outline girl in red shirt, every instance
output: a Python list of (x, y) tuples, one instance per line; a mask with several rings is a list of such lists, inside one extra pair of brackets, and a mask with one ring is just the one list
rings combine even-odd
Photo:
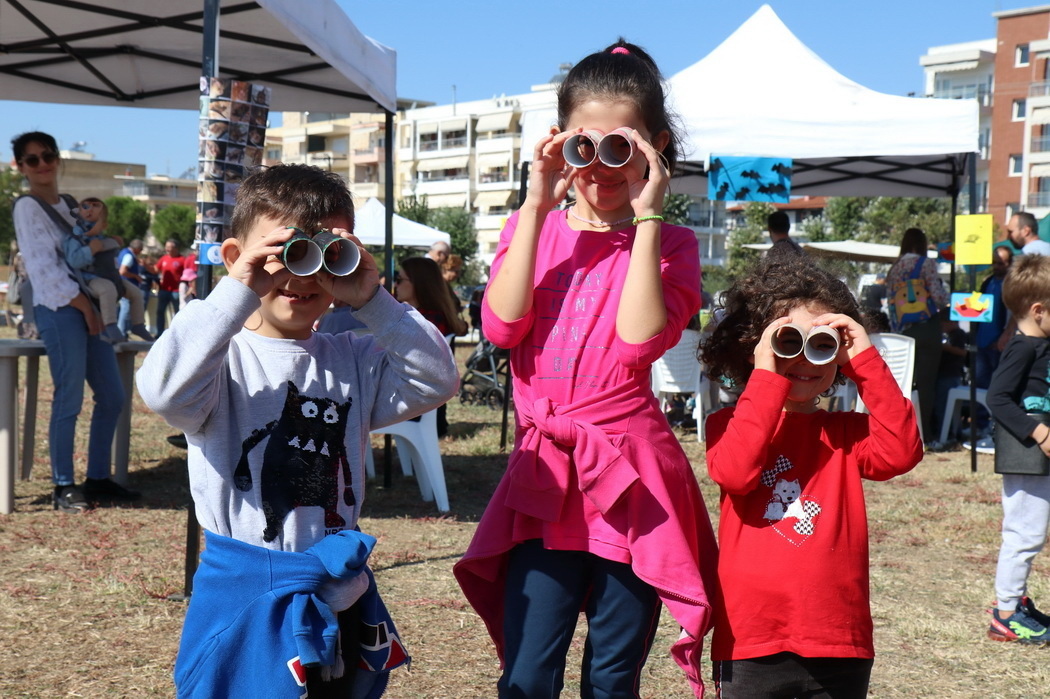
[[(711, 478), (721, 487), (718, 573), (722, 595), (716, 607), (712, 655), (716, 687), (723, 699), (804, 696), (865, 697), (874, 656), (868, 582), (868, 537), (862, 479), (885, 480), (911, 470), (924, 454), (912, 407), (860, 323), (858, 305), (846, 285), (804, 258), (782, 258), (763, 262), (726, 292), (724, 318), (700, 348), (710, 374), (744, 387), (737, 404), (713, 414), (707, 421), (707, 463)], [(823, 411), (817, 401), (845, 376), (854, 381), (870, 414)], [(804, 336), (791, 350), (810, 344), (834, 357), (823, 364), (816, 352), (802, 352), (790, 358), (773, 353), (773, 340), (788, 322), (798, 325)], [(840, 341), (836, 352), (834, 340), (808, 334), (817, 326), (829, 327)]]

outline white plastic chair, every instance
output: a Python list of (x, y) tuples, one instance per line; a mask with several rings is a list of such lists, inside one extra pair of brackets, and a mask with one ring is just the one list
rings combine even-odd
[[(435, 409), (422, 414), (418, 420), (407, 420), (385, 427), (371, 430), (371, 434), (389, 434), (394, 436), (403, 474), (407, 476), (415, 473), (422, 497), (425, 502), (434, 501), (439, 511), (446, 512), (450, 510), (437, 431)], [(370, 446), (366, 451), (366, 472), (369, 478), (375, 477), (374, 460)], [(447, 343), (451, 344), (456, 335), (451, 334), (444, 336)]]
[(660, 402), (661, 411), (666, 409), (669, 396), (676, 394), (691, 394), (697, 391), (701, 380), (700, 364), (697, 355), (700, 332), (688, 329), (683, 331), (682, 336), (678, 343), (653, 363), (651, 375), (652, 390)]
[[(418, 421), (408, 420), (385, 427), (372, 430), (371, 434), (388, 434), (393, 435), (404, 475), (415, 473), (422, 499), (427, 502), (434, 501), (439, 511), (444, 512), (450, 511), (436, 426), (436, 409), (422, 414)], [(366, 451), (366, 469), (369, 478), (376, 476), (371, 446)]]
[[(922, 423), (918, 392), (912, 389), (913, 384), (915, 349), (915, 340), (908, 336), (890, 333), (876, 333), (869, 336), (872, 343), (877, 349), (889, 368), (904, 395), (910, 397), (916, 415), (916, 419), (920, 432), (920, 436), (925, 442), (925, 436), (922, 432)], [(858, 394), (856, 411), (861, 412), (869, 412)]]
[[(957, 428), (961, 418), (961, 412), (964, 405), (968, 405), (970, 401), (970, 385), (964, 385), (950, 389), (947, 396), (946, 407), (942, 422), (940, 436), (940, 443), (946, 443)], [(986, 401), (987, 389), (975, 388), (976, 401), (987, 410), (988, 408)]]

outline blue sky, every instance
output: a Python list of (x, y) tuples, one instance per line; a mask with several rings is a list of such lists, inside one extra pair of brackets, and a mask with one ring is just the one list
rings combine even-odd
[[(649, 50), (666, 77), (700, 60), (764, 4), (761, 0), (652, 0), (585, 2), (458, 0), (454, 4), (422, 0), (337, 0), (361, 31), (398, 52), (398, 96), (440, 103), (485, 99), (495, 95), (523, 93), (557, 73), (560, 63), (573, 62), (615, 40), (619, 34)], [(812, 50), (847, 77), (873, 89), (897, 95), (923, 92), (923, 74), (918, 59), (930, 47), (995, 37), (993, 12), (1040, 5), (1039, 0), (771, 0), (769, 4), (787, 25)], [(86, 150), (102, 160), (146, 164), (149, 172), (177, 176), (195, 163), (197, 148), (197, 103), (187, 105), (187, 111), (55, 105), (0, 100), (0, 122), (4, 127), (0, 156), (5, 162), (11, 159), (9, 137), (30, 129), (51, 132), (65, 149), (86, 140)], [(799, 99), (806, 99), (804, 77), (786, 76), (800, 79)]]

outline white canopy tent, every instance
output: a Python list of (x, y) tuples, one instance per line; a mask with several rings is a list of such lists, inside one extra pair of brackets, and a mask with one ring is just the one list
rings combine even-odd
[[(895, 196), (950, 196), (957, 193), (964, 175), (966, 155), (978, 151), (978, 106), (975, 100), (944, 100), (901, 97), (874, 92), (842, 76), (795, 37), (768, 5), (763, 6), (705, 58), (667, 79), (672, 102), (685, 127), (684, 159), (692, 193), (706, 194), (706, 166), (712, 156), (757, 156), (793, 158), (792, 194)], [(683, 182), (674, 186), (675, 191), (683, 191)]]
[[(375, 198), (369, 198), (364, 204), (355, 210), (355, 234), (364, 245), (381, 246), (385, 243), (385, 229), (386, 207)], [(450, 234), (441, 231), (408, 219), (393, 213), (393, 247), (430, 247), (434, 242), (441, 241), (450, 244)]]
[[(205, 0), (122, 0), (118, 3), (65, 0), (0, 0), (0, 94), (4, 99), (58, 103), (196, 109), (201, 72)], [(238, 79), (274, 88), (271, 110), (373, 111), (377, 105), (388, 112), (396, 111), (396, 52), (363, 35), (333, 0), (222, 0), (218, 3), (220, 59), (216, 76)]]

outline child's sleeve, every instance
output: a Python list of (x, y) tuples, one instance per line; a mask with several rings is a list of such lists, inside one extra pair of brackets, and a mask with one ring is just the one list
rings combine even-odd
[(83, 269), (90, 266), (94, 260), (93, 254), (89, 246), (84, 244), (82, 240), (76, 234), (76, 229), (73, 235), (68, 235), (64, 236), (63, 244), (63, 253), (68, 264), (75, 269)]
[(706, 459), (710, 476), (725, 492), (735, 495), (748, 493), (758, 486), (763, 466), (767, 460), (767, 451), (780, 420), (782, 411), (790, 389), (790, 381), (776, 373), (756, 368), (752, 373), (734, 408), (726, 408), (711, 415), (706, 423), (707, 443)]
[(923, 446), (918, 429), (913, 404), (902, 392), (888, 367), (875, 347), (870, 347), (843, 366), (844, 373), (857, 384), (859, 393), (869, 411), (868, 415), (853, 415), (859, 437), (854, 450), (863, 477), (874, 480), (885, 480), (907, 472), (922, 460)]
[(382, 427), (419, 415), (448, 401), (457, 392), (459, 383), (458, 371), (448, 343), (433, 324), (427, 321), (411, 306), (399, 302), (381, 288), (368, 303), (354, 312), (355, 318), (364, 322), (373, 333), (371, 340), (363, 338), (359, 346), (366, 348), (357, 361), (367, 364), (362, 370), (372, 375), (375, 397), (370, 418), (370, 430)]
[(191, 434), (197, 432), (220, 405), (225, 389), (226, 374), (224, 370), (231, 340), (240, 330), (249, 317), (260, 305), (259, 297), (247, 286), (229, 278), (220, 281), (206, 299), (188, 304), (176, 314), (170, 326), (153, 344), (136, 376), (136, 385), (145, 404), (174, 427)]
[(700, 307), (701, 275), (699, 250), (695, 235), (691, 230), (664, 224), (661, 229), (661, 282), (667, 321), (663, 330), (652, 338), (638, 344), (627, 343), (616, 334), (613, 347), (621, 364), (632, 368), (647, 367), (678, 343), (690, 319), (698, 312)]
[(1039, 423), (1029, 417), (1022, 407), (1022, 399), (1031, 369), (1036, 359), (1036, 353), (1032, 344), (1019, 338), (1014, 338), (1007, 345), (1001, 357), (1000, 362), (991, 378), (986, 398), (987, 405), (993, 417), (999, 425), (1021, 442), (1030, 436)]
[[(523, 318), (505, 322), (493, 312), (489, 305), (489, 290), (487, 285), (482, 301), (481, 314), (483, 331), (486, 338), (500, 348), (512, 348), (521, 342), (531, 329), (535, 318), (535, 311), (531, 307)], [(494, 259), (490, 268), (489, 286), (502, 266), (517, 224), (519, 215), (516, 211), (508, 220), (501, 233)]]

